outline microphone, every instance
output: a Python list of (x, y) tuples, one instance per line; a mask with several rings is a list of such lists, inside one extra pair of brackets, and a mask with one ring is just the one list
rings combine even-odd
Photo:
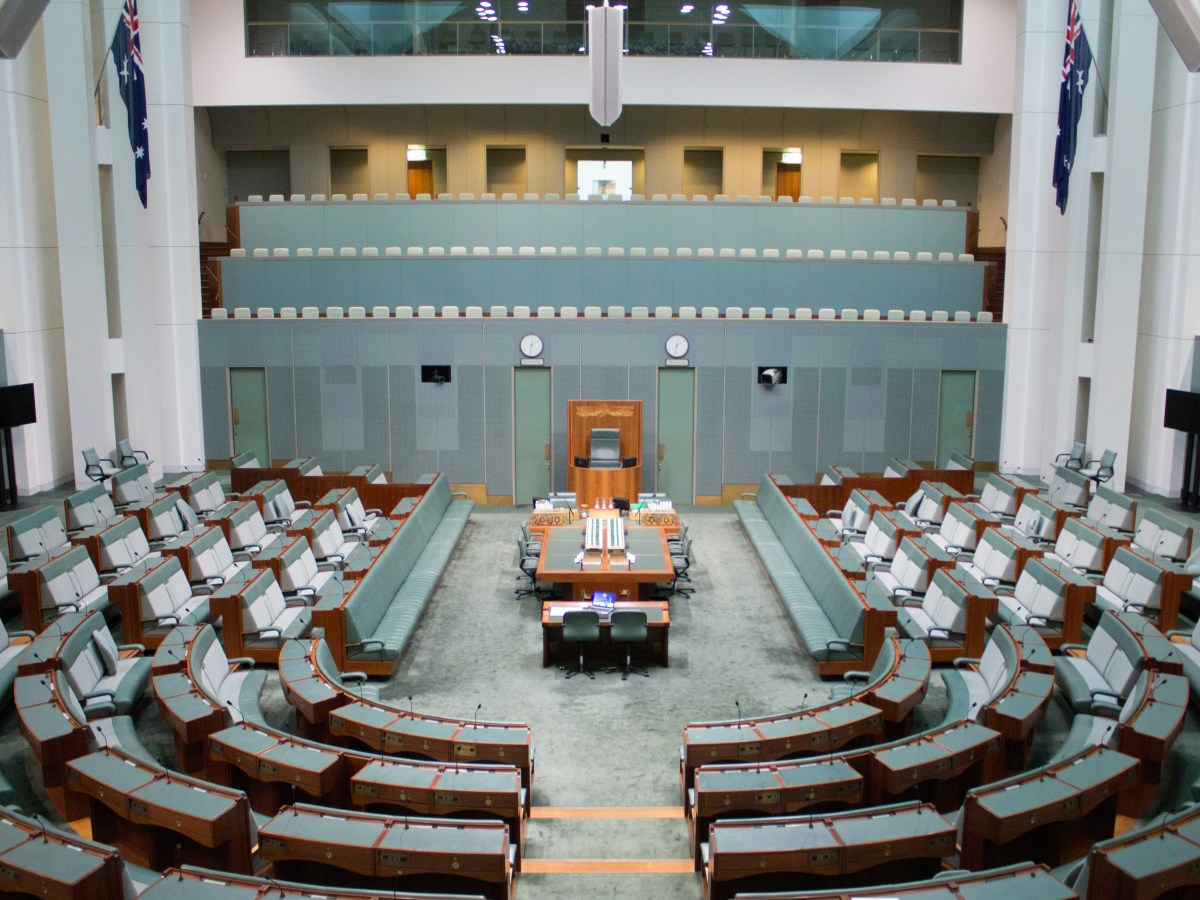
[(802, 702), (800, 706), (799, 713), (800, 716), (803, 716), (806, 703), (808, 696), (808, 692), (805, 692), (802, 698)]
[(280, 897), (285, 897), (286, 895), (282, 887), (271, 874), (264, 873), (266, 878), (274, 888), (278, 889)]
[(415, 714), (413, 704), (413, 697), (410, 693), (407, 697), (410, 707), (410, 718), (415, 718)]
[(737, 728), (740, 732), (742, 725), (742, 714), (739, 700), (735, 698), (734, 703), (737, 710)]
[(473, 728), (477, 730), (478, 728), (478, 714), (481, 708), (482, 704), (478, 702), (475, 712)]
[(44, 844), (48, 843), (48, 832), (44, 821), (42, 817), (35, 814), (34, 818), (40, 827), (41, 831), (42, 840)]

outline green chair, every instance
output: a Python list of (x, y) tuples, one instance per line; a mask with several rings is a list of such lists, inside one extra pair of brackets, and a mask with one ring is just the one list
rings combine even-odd
[(580, 673), (586, 674), (591, 679), (595, 679), (595, 673), (584, 666), (584, 647), (588, 644), (598, 644), (600, 637), (599, 614), (591, 610), (569, 610), (564, 613), (562, 625), (562, 641), (564, 645), (571, 643), (577, 644), (579, 652), (579, 669), (569, 669), (565, 666), (559, 667), (567, 671), (565, 678), (569, 679)]
[[(631, 661), (632, 645), (644, 645), (648, 643), (647, 617), (644, 611), (632, 610), (614, 610), (611, 615), (610, 624), (610, 641), (616, 645), (623, 645), (626, 653), (625, 665), (622, 669), (622, 680), (626, 680), (630, 670), (647, 678), (650, 674), (645, 668), (633, 666)], [(622, 667), (614, 666), (605, 670), (610, 673)]]

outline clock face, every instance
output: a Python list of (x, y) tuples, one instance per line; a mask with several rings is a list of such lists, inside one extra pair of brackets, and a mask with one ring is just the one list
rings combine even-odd
[(522, 354), (528, 358), (534, 358), (541, 355), (543, 348), (543, 341), (537, 334), (527, 334), (520, 340), (520, 349)]
[(665, 346), (667, 354), (671, 357), (677, 359), (686, 356), (689, 348), (689, 343), (686, 337), (680, 334), (675, 334), (668, 338)]

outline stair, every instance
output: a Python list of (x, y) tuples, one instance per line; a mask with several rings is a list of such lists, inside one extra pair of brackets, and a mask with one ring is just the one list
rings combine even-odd
[(199, 254), (203, 315), (207, 318), (212, 309), (223, 305), (221, 294), (220, 271), (219, 265), (215, 259), (229, 256), (229, 244), (224, 242), (200, 242)]

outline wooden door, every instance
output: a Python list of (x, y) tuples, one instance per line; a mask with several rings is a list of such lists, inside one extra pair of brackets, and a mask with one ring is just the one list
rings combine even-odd
[(413, 199), (419, 194), (427, 194), (434, 198), (434, 185), (433, 164), (431, 160), (409, 161), (408, 166), (408, 192)]
[(776, 163), (776, 174), (775, 199), (784, 196), (789, 196), (794, 200), (799, 200), (801, 188), (801, 163)]

